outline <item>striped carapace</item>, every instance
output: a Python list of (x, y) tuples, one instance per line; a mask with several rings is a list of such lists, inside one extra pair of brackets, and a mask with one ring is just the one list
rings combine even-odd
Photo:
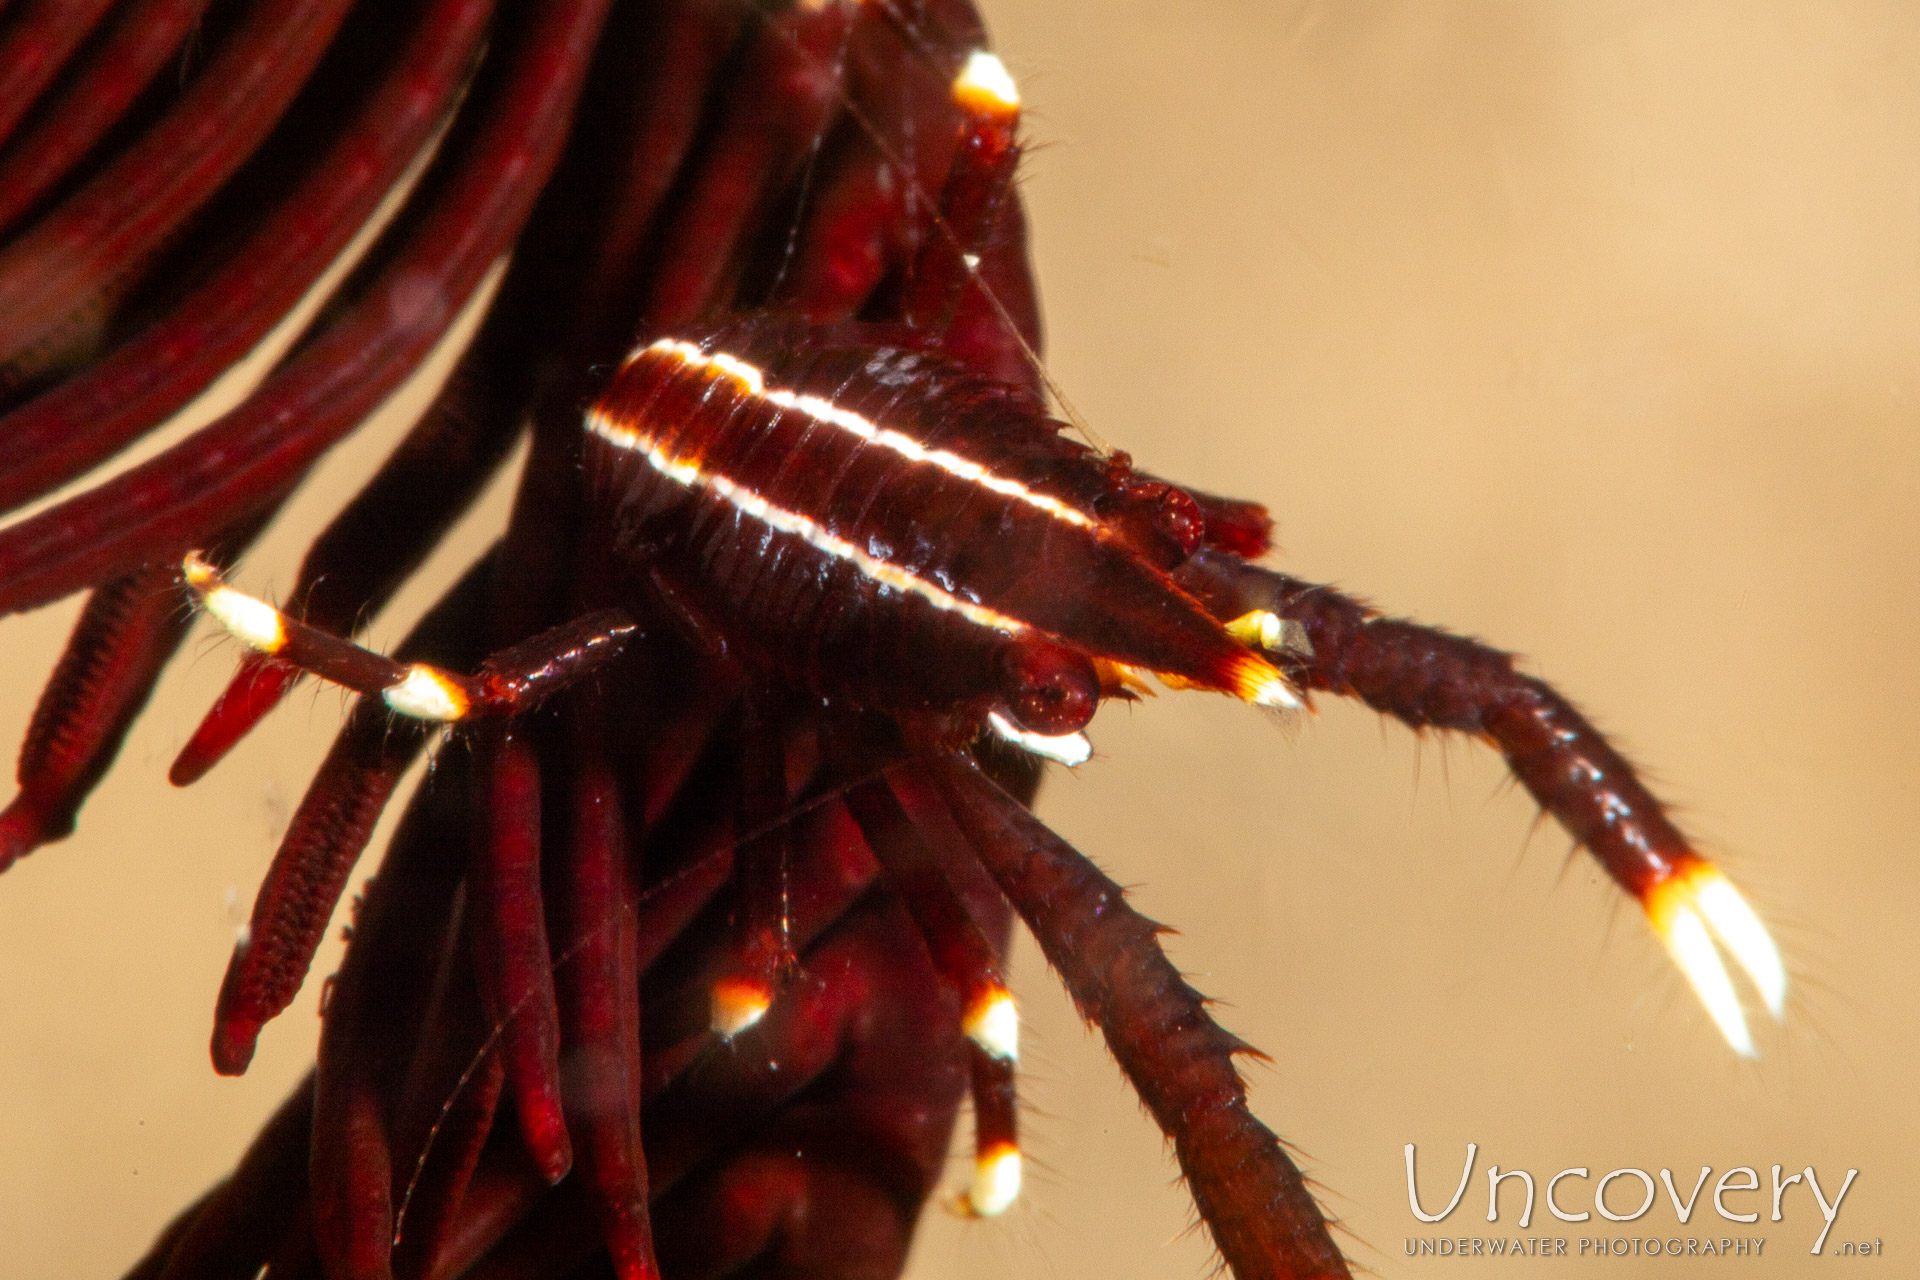
[(662, 338), (634, 352), (587, 415), (586, 465), (596, 514), (592, 525), (634, 585), (649, 584), (781, 681), (891, 711), (970, 711), (946, 735), (967, 742), (992, 710), (1032, 734), (1060, 738), (1083, 729), (1099, 701), (1141, 670), (1271, 707), (1298, 706), (1280, 672), (1210, 615), (1169, 577), (1205, 534), (1195, 500), (1067, 439), (1028, 394), (909, 346), (852, 345), (863, 334), (811, 334), (791, 324), (747, 322), (696, 343)]
[[(235, 1074), (298, 989), (374, 824), (436, 722), (462, 725), (368, 890), (328, 1001), (318, 1065), (234, 1174), (170, 1227), (135, 1275), (562, 1275), (600, 1264), (629, 1280), (752, 1269), (787, 1276), (895, 1272), (942, 1161), (959, 1097), (972, 1091), (978, 1152), (968, 1211), (999, 1214), (1020, 1191), (1013, 1076), (1019, 1029), (1002, 979), (1009, 911), (1023, 918), (1167, 1135), (1220, 1251), (1241, 1279), (1346, 1275), (1346, 1265), (1289, 1155), (1251, 1112), (1233, 1059), (1248, 1048), (1219, 1027), (1122, 891), (1027, 812), (1040, 758), (1078, 763), (1095, 705), (1159, 681), (1286, 707), (1314, 689), (1355, 697), (1410, 724), (1463, 730), (1494, 742), (1522, 782), (1641, 904), (1736, 1049), (1753, 1051), (1715, 937), (1779, 1015), (1785, 974), (1753, 912), (1680, 835), (1623, 760), (1561, 697), (1499, 653), (1249, 563), (1268, 549), (1259, 507), (1186, 492), (1072, 440), (1043, 411), (1032, 288), (1013, 181), (1017, 97), (964, 4), (544, 0), (498, 16), (486, 0), (427, 0), (406, 10), (335, 0), (266, 0), (220, 31), (222, 58), (152, 141), (88, 169), (86, 138), (54, 148), (88, 180), (0, 260), (0, 340), (10, 410), (0, 491), (24, 503), (133, 440), (205, 384), (316, 276), (452, 112), (461, 112), (389, 241), (270, 379), (216, 424), (151, 461), (0, 533), (0, 608), (94, 591), (22, 749), (20, 794), (0, 819), (0, 864), (64, 834), (183, 633), (178, 584), (255, 652), (174, 765), (183, 785), (206, 770), (307, 671), (364, 694), (289, 827), (222, 984), (212, 1045), (217, 1069)], [(477, 340), (404, 447), (317, 543), (284, 613), (227, 585), (222, 574), (323, 450), (413, 367), (507, 253), (513, 255)], [(534, 441), (510, 530), (389, 659), (343, 638), (407, 576), (532, 417)], [(270, 136), (311, 180), (284, 192), (259, 172), (185, 236), (221, 268), (155, 287), (152, 326), (92, 353), (71, 326), (112, 306), (174, 228)], [(356, 53), (319, 79), (368, 105), (344, 124), (327, 93), (276, 133), (278, 115), (347, 21)], [(40, 250), (99, 220), (130, 223), (102, 262), (72, 264)], [(225, 156), (175, 154), (257, 83)]]

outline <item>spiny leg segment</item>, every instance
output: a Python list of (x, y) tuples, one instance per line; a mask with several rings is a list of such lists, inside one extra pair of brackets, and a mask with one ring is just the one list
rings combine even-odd
[(402, 663), (294, 619), (267, 603), (228, 586), (218, 571), (197, 553), (189, 553), (182, 562), (181, 576), (199, 604), (233, 636), (247, 646), (349, 690), (378, 697), (396, 715), (446, 724), (473, 718), (509, 718), (533, 710), (549, 696), (595, 670), (615, 656), (636, 627), (620, 610), (598, 610), (494, 655), (482, 664), (480, 675), (467, 678), (423, 662)]
[(1436, 629), (1385, 617), (1337, 591), (1246, 564), (1235, 557), (1202, 551), (1183, 567), (1177, 578), (1220, 618), (1241, 620), (1251, 642), (1259, 627), (1244, 620), (1261, 612), (1302, 629), (1308, 648), (1278, 656), (1304, 687), (1351, 696), (1416, 728), (1435, 727), (1472, 733), (1495, 745), (1521, 783), (1638, 903), (1729, 1045), (1744, 1057), (1757, 1053), (1747, 1021), (1714, 939), (1735, 959), (1776, 1021), (1783, 1016), (1788, 979), (1779, 952), (1761, 921), (1724, 874), (1696, 852), (1622, 756), (1563, 697), (1543, 682), (1514, 671), (1512, 655)]
[(1302, 1177), (1273, 1134), (1250, 1112), (1234, 1057), (1257, 1052), (1221, 1028), (1157, 943), (1158, 927), (1128, 906), (1122, 889), (966, 761), (954, 759), (903, 764), (888, 774), (893, 786), (919, 809), (944, 807), (1061, 976), (1083, 1017), (1097, 1026), (1146, 1107), (1171, 1140), (1189, 1188), (1229, 1267), (1236, 1276), (1328, 1280), (1350, 1274)]

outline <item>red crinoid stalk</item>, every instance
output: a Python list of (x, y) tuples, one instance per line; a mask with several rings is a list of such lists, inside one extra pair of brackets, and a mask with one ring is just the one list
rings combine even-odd
[[(1760, 922), (1578, 712), (1502, 654), (1269, 570), (1264, 509), (1179, 488), (1078, 442), (1048, 415), (1015, 174), (1018, 94), (964, 4), (422, 0), (409, 6), (266, 0), (207, 13), (200, 67), (177, 91), (139, 88), (197, 16), (187, 7), (133, 1), (30, 39), (77, 60), (43, 85), (95, 110), (0, 106), (0, 131), (17, 119), (18, 229), (0, 256), (0, 494), (26, 504), (139, 439), (255, 344), (431, 150), (393, 223), (292, 351), (236, 409), (158, 456), (0, 532), (0, 610), (93, 592), (22, 750), (19, 796), (0, 818), (5, 862), (65, 834), (185, 631), (188, 596), (252, 651), (171, 771), (183, 786), (208, 771), (306, 673), (362, 695), (275, 854), (219, 995), (213, 1065), (237, 1074), (304, 981), (329, 917), (401, 776), (444, 724), (455, 742), (410, 807), (363, 902), (327, 1004), (318, 1066), (226, 1182), (179, 1216), (134, 1276), (548, 1276), (895, 1273), (941, 1166), (959, 1099), (971, 1095), (978, 1159), (967, 1209), (992, 1217), (1018, 1196), (1017, 1023), (1003, 980), (1010, 917), (1021, 917), (1166, 1134), (1218, 1249), (1241, 1278), (1348, 1274), (1290, 1157), (1250, 1111), (1234, 1058), (1251, 1050), (1217, 1025), (1119, 888), (1027, 812), (1042, 762), (1081, 763), (1095, 707), (1162, 683), (1284, 710), (1316, 690), (1350, 696), (1410, 724), (1478, 735), (1645, 911), (1737, 1052), (1753, 1049), (1721, 948), (1779, 1016), (1785, 974)], [(483, 324), (452, 377), (389, 462), (316, 542), (282, 611), (229, 584), (225, 573), (318, 459), (410, 374), (504, 260)], [(530, 424), (531, 447), (505, 535), (388, 658), (346, 637), (408, 577)]]

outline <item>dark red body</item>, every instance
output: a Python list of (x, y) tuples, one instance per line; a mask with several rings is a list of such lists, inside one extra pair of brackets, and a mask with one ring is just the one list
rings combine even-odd
[[(1168, 575), (1191, 551), (1167, 531), (1167, 512), (1186, 516), (1194, 503), (1176, 490), (1143, 484), (1126, 465), (1071, 440), (1030, 393), (957, 364), (911, 334), (848, 326), (820, 332), (795, 321), (761, 317), (682, 344), (670, 339), (636, 348), (588, 413), (585, 446), (590, 539), (604, 538), (626, 587), (774, 680), (877, 709), (955, 711), (965, 739), (977, 731), (982, 708), (1018, 706), (1019, 673), (1055, 649), (1231, 690), (1251, 656)], [(1204, 520), (1194, 515), (1190, 537), (1204, 539)]]
[[(1028, 814), (1038, 768), (974, 736), (987, 709), (1065, 733), (1134, 667), (1245, 696), (1268, 664), (1222, 625), (1255, 609), (1304, 625), (1314, 650), (1274, 656), (1302, 686), (1358, 696), (1398, 718), (1490, 736), (1532, 792), (1637, 893), (1694, 856), (1623, 762), (1561, 698), (1487, 647), (1375, 616), (1360, 603), (1242, 562), (1267, 549), (1261, 509), (1191, 496), (1063, 437), (1038, 400), (1038, 314), (1013, 179), (1012, 124), (963, 120), (951, 89), (984, 33), (961, 0), (769, 5), (743, 0), (257, 0), (216, 5), (126, 0), (0, 13), (0, 64), (24, 55), (23, 31), (52, 17), (61, 75), (8, 81), (41, 104), (0, 103), (0, 504), (29, 503), (140, 438), (222, 374), (320, 275), (442, 122), (442, 146), (381, 242), (261, 386), (213, 425), (98, 486), (0, 531), (0, 612), (93, 592), (36, 714), (0, 831), (0, 867), (65, 834), (186, 631), (174, 566), (189, 549), (232, 562), (327, 448), (416, 370), (497, 261), (511, 263), (460, 366), (390, 460), (319, 537), (289, 596), (311, 626), (344, 635), (378, 612), (482, 487), (528, 420), (534, 437), (509, 529), (394, 655), (464, 671), (611, 602), (639, 629), (617, 663), (528, 716), (475, 726), (417, 795), (365, 896), (328, 1002), (317, 1068), (227, 1180), (183, 1212), (131, 1274), (146, 1280), (606, 1276), (884, 1277), (898, 1273), (970, 1080), (984, 1132), (1012, 1136), (1011, 1074), (984, 1072), (961, 1032), (963, 982), (1002, 963), (1010, 911), (1024, 919), (1172, 1142), (1199, 1211), (1240, 1280), (1347, 1274), (1299, 1171), (1247, 1106), (1234, 1038), (1218, 1026), (1116, 886)], [(215, 1014), (215, 1065), (236, 1072), (299, 986), (380, 814), (429, 734), (363, 702), (342, 729), (265, 877)], [(635, 332), (713, 338), (797, 394), (816, 394), (928, 449), (948, 449), (1082, 516), (1063, 520), (1002, 492), (660, 369), (616, 369)], [(289, 690), (295, 671), (251, 660), (174, 765), (176, 782), (198, 778)], [(777, 922), (779, 999), (722, 1052), (708, 1027), (709, 992)], [(595, 387), (598, 419), (809, 522), (797, 536), (580, 428)], [(177, 56), (197, 28), (206, 56)]]

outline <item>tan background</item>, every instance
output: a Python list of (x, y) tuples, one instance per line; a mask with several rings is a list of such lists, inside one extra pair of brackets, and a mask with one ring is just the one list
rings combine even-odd
[[(1055, 373), (1101, 434), (1165, 473), (1272, 503), (1290, 569), (1518, 649), (1620, 734), (1774, 922), (1797, 978), (1789, 1019), (1750, 1066), (1725, 1051), (1633, 912), (1547, 829), (1524, 848), (1532, 811), (1484, 749), (1427, 742), (1340, 705), (1288, 734), (1217, 698), (1168, 698), (1095, 725), (1103, 760), (1050, 786), (1041, 811), (1184, 934), (1170, 944), (1233, 1027), (1276, 1058), (1253, 1073), (1255, 1109), (1306, 1153), (1358, 1261), (1387, 1275), (1479, 1272), (1494, 1262), (1411, 1262), (1400, 1148), (1419, 1142), (1432, 1195), (1450, 1193), (1465, 1141), (1482, 1146), (1475, 1182), (1447, 1231), (1486, 1232), (1484, 1167), (1649, 1169), (1816, 1164), (1829, 1193), (1850, 1166), (1862, 1170), (1829, 1241), (1881, 1237), (1880, 1274), (1905, 1274), (1920, 1246), (1915, 1000), (1920, 683), (1912, 675), (1920, 478), (1920, 12), (1906, 4), (1054, 2), (995, 6), (997, 38), (1031, 101), (1029, 177)], [(189, 794), (167, 790), (164, 765), (230, 667), (228, 650), (181, 662), (73, 841), (35, 856), (0, 882), (0, 1277), (116, 1275), (172, 1211), (219, 1173), (311, 1054), (315, 991), (270, 1031), (248, 1078), (217, 1081), (205, 1061), (210, 1007), (235, 923), (340, 709), (335, 695), (300, 700), (239, 759)], [(1201, 1276), (1209, 1264), (1158, 1140), (1030, 951), (1023, 959), (1032, 1194), (1007, 1222), (934, 1220), (913, 1265), (917, 1276)], [(1783, 1223), (1735, 1229), (1702, 1206), (1693, 1233), (1766, 1236), (1762, 1260), (1556, 1263), (1556, 1275), (1808, 1274), (1818, 1209), (1794, 1187)], [(72, 608), (7, 623), (3, 738), (15, 736)], [(243, 578), (284, 587), (301, 539), (284, 526)], [(326, 482), (349, 485), (373, 463), (371, 451), (335, 464)], [(1635, 1234), (1677, 1234), (1665, 1197)], [(308, 528), (333, 500), (319, 494), (289, 519)]]

